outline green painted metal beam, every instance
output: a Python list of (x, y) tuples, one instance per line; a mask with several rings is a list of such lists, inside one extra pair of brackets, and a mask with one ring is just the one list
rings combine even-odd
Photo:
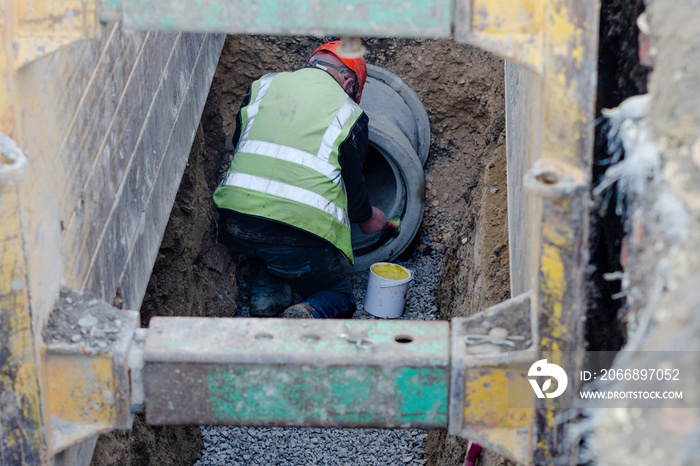
[(448, 322), (253, 319), (154, 318), (151, 323), (144, 351), (144, 372), (146, 417), (149, 424), (189, 424), (212, 425), (427, 428), (445, 428), (447, 424), (450, 347), (450, 331)]
[(101, 19), (105, 21), (122, 20), (125, 28), (141, 30), (158, 30), (245, 34), (276, 34), (329, 36), (338, 35), (382, 37), (449, 37), (451, 33), (453, 0), (340, 0), (331, 2), (319, 0), (101, 0)]

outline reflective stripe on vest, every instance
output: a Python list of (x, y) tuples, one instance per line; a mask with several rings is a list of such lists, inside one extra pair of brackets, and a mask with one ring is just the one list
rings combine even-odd
[(356, 103), (349, 97), (338, 111), (323, 136), (322, 142), (316, 155), (290, 147), (269, 143), (262, 141), (249, 140), (248, 136), (258, 110), (260, 101), (267, 91), (274, 76), (266, 75), (261, 81), (261, 86), (253, 105), (247, 107), (247, 121), (245, 129), (242, 133), (235, 151), (275, 158), (304, 166), (324, 175), (345, 190), (339, 171), (328, 162), (336, 140), (341, 133), (343, 128), (357, 107)]
[(331, 124), (326, 131), (323, 137), (322, 144), (318, 152), (318, 157), (328, 162), (334, 143), (341, 133), (344, 126), (353, 113), (356, 107), (355, 103), (352, 99), (348, 98), (344, 105), (340, 109), (337, 113)]
[(271, 180), (251, 175), (240, 173), (228, 173), (222, 182), (222, 186), (229, 186), (242, 188), (260, 192), (292, 201), (311, 206), (326, 213), (345, 225), (349, 230), (350, 224), (347, 215), (343, 210), (322, 196), (302, 188)]
[(250, 104), (241, 109), (242, 129), (231, 166), (214, 195), (215, 204), (219, 207), (280, 222), (306, 231), (330, 242), (352, 263), (353, 259), (349, 217), (347, 209), (347, 197), (339, 159), (339, 147), (349, 135), (355, 122), (363, 114), (358, 105), (348, 97), (331, 76), (316, 69), (304, 69), (291, 73), (282, 73), (264, 76), (251, 87)]
[[(269, 88), (272, 81), (277, 73), (272, 73), (260, 78), (260, 88), (253, 103), (246, 108), (247, 121), (236, 148), (236, 153), (243, 153), (269, 157), (297, 164), (313, 170), (325, 176), (345, 192), (345, 188), (340, 171), (328, 162), (335, 143), (349, 119), (357, 107), (356, 103), (349, 97), (338, 111), (323, 136), (321, 144), (316, 155), (291, 147), (267, 142), (247, 139), (259, 109), (260, 102)], [(344, 214), (342, 218), (333, 215), (350, 229), (349, 217), (346, 212), (339, 209)], [(288, 199), (295, 200), (301, 204), (305, 201), (283, 195), (278, 196)], [(234, 186), (225, 182), (228, 176), (222, 180), (221, 186)], [(327, 210), (320, 208), (325, 212), (331, 214)], [(269, 194), (273, 193), (266, 191), (260, 191)], [(313, 206), (321, 205), (316, 202)], [(283, 186), (292, 186), (280, 183)], [(332, 204), (331, 200), (326, 202)]]
[(250, 131), (254, 119), (258, 112), (261, 99), (262, 99), (267, 92), (273, 79), (278, 73), (271, 73), (260, 78), (260, 87), (253, 103), (249, 104), (246, 108), (246, 111), (248, 120), (246, 126), (241, 132), (239, 142), (246, 140)]
[(237, 152), (254, 154), (294, 163), (304, 166), (324, 175), (336, 184), (344, 188), (343, 182), (340, 171), (326, 161), (314, 155), (304, 151), (290, 147), (262, 141), (248, 140), (237, 145)]

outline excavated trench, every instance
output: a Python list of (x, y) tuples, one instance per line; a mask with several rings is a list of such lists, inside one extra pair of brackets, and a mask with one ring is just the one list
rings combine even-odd
[[(364, 171), (372, 187), (370, 197), (388, 211), (404, 217), (405, 237), (381, 244), (370, 238), (354, 246), (368, 251), (358, 267), (365, 268), (379, 257), (389, 258), (415, 271), (403, 319), (444, 319), (472, 314), (509, 297), (506, 205), (503, 62), (486, 52), (448, 40), (395, 40), (371, 39), (366, 41), (368, 63), (378, 66), (369, 76), (377, 81), (368, 85), (393, 89), (378, 92), (389, 99), (401, 98), (408, 107), (396, 112), (367, 110), (376, 125), (384, 118), (393, 122), (370, 129), (371, 151)], [(143, 326), (154, 315), (247, 316), (246, 268), (217, 235), (216, 214), (210, 197), (230, 161), (236, 113), (249, 83), (268, 72), (297, 70), (320, 43), (321, 39), (260, 36), (229, 36), (226, 41), (192, 151), (141, 311)], [(205, 428), (195, 426), (149, 427), (139, 417), (132, 431), (101, 436), (92, 464), (223, 464), (462, 464), (466, 442), (439, 431)], [(354, 318), (374, 318), (361, 308), (367, 272), (353, 275), (352, 281), (360, 306)], [(403, 148), (415, 158), (398, 170), (396, 159)], [(413, 98), (424, 104), (429, 124), (415, 109)], [(386, 127), (400, 128), (399, 134), (386, 134)]]
[[(414, 233), (394, 260), (416, 271), (403, 318), (416, 319), (444, 319), (470, 315), (509, 298), (509, 260), (507, 222), (503, 62), (484, 51), (447, 40), (398, 40), (366, 39), (367, 61), (399, 76), (425, 106), (429, 120), (429, 146), (408, 143), (420, 158), (418, 173), (425, 176), (423, 208)], [(246, 315), (246, 265), (237, 259), (217, 236), (216, 215), (210, 196), (229, 162), (236, 112), (249, 83), (268, 72), (296, 70), (320, 43), (320, 39), (262, 36), (229, 36), (226, 41), (201, 122), (141, 310), (143, 326), (154, 315), (184, 315), (230, 317)], [(466, 441), (440, 431), (283, 429), (202, 428), (195, 426), (151, 427), (139, 416), (132, 430), (102, 436), (98, 442), (92, 465), (197, 464), (402, 464), (463, 465)], [(647, 73), (638, 67), (635, 19), (643, 9), (643, 1), (604, 0), (602, 4), (599, 94), (599, 106), (613, 106), (626, 96), (644, 91)], [(619, 333), (615, 327), (619, 306), (609, 300), (620, 284), (603, 284), (601, 276), (619, 265), (619, 220), (604, 213), (593, 219), (591, 283), (587, 340), (596, 349), (619, 346)], [(402, 191), (406, 187), (383, 143), (375, 138), (372, 150), (379, 153), (369, 156), (366, 172), (373, 185), (382, 187), (370, 194), (388, 210), (405, 211)], [(373, 318), (361, 306), (367, 273), (354, 275), (353, 284), (360, 303), (356, 318)], [(485, 450), (479, 464), (490, 466), (511, 463)], [(605, 159), (605, 139), (599, 134), (596, 143), (596, 160)], [(383, 247), (368, 240), (356, 246), (369, 249), (370, 255)]]

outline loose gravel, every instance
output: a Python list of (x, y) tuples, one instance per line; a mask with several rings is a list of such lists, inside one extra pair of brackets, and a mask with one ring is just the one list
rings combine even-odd
[[(424, 450), (427, 433), (422, 430), (285, 428), (201, 427), (205, 445), (200, 459), (195, 466), (224, 465), (230, 466), (247, 465), (382, 465), (423, 465), (427, 462), (424, 457)], [(435, 297), (445, 255), (443, 246), (432, 247), (430, 240), (422, 238), (410, 259), (403, 261), (397, 260), (393, 261), (414, 271), (414, 278), (409, 288), (403, 319), (418, 320), (435, 320), (438, 313)], [(362, 309), (369, 273), (351, 275), (351, 280), (358, 304), (354, 319), (378, 319)], [(244, 317), (249, 314), (244, 299), (247, 291), (245, 284), (242, 280), (239, 284), (239, 316)]]

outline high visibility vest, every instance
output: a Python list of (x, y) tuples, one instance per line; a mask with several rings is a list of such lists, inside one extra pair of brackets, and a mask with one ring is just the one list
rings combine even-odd
[(241, 135), (229, 170), (214, 194), (214, 202), (219, 207), (280, 222), (306, 231), (330, 242), (353, 264), (353, 257), (346, 194), (339, 162), (339, 147), (348, 137), (353, 126), (363, 112), (329, 74), (318, 69), (306, 68), (292, 73), (268, 74), (252, 84), (249, 104), (241, 109)]

